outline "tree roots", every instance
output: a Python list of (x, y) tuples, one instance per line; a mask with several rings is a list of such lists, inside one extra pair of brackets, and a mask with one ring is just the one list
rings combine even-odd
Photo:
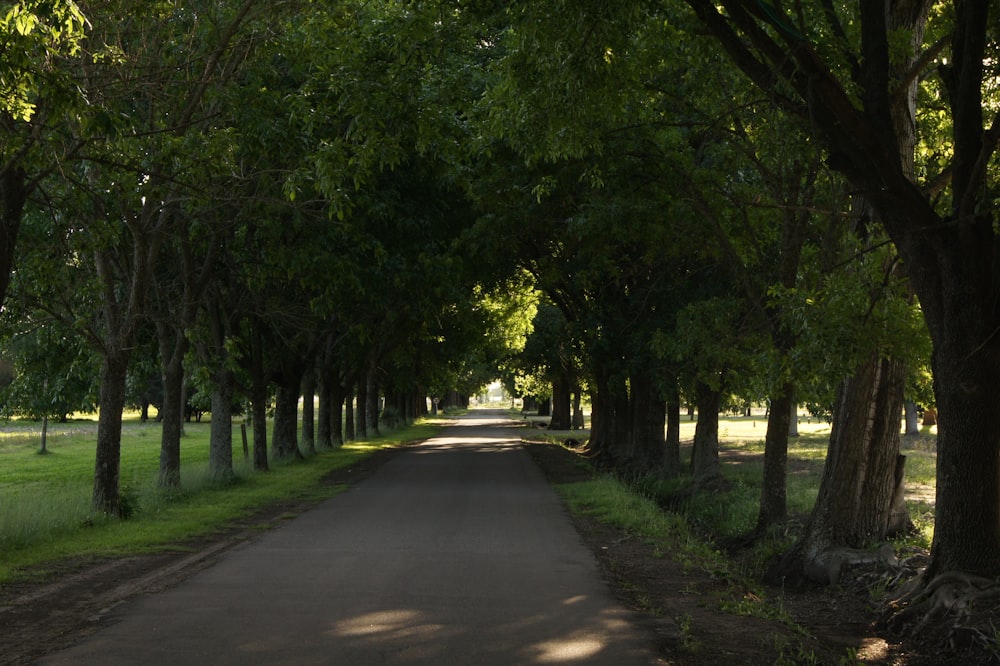
[(956, 652), (990, 656), (989, 662), (1000, 663), (1000, 631), (997, 626), (1000, 615), (1000, 581), (958, 572), (945, 572), (928, 580), (923, 576), (917, 577), (900, 589), (900, 595), (888, 604), (879, 624), (890, 631), (916, 639), (921, 643)]

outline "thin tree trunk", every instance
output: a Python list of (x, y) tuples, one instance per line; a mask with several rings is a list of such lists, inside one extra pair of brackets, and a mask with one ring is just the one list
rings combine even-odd
[(366, 408), (367, 434), (371, 437), (379, 437), (381, 434), (379, 426), (380, 416), (379, 401), (380, 403), (380, 389), (374, 371), (369, 373), (365, 395)]
[(120, 468), (122, 417), (125, 403), (126, 381), (129, 358), (128, 353), (112, 350), (103, 359), (99, 397), (99, 410), (94, 482), (92, 501), (93, 509), (98, 512), (115, 516), (121, 516), (120, 480)]
[(905, 429), (904, 433), (908, 436), (920, 435), (920, 427), (917, 406), (911, 401), (908, 400), (904, 402)]
[(302, 428), (301, 445), (306, 455), (314, 455), (316, 451), (315, 422), (316, 371), (312, 368), (308, 368), (303, 376), (302, 385)]
[[(332, 382), (330, 389), (330, 410), (329, 417), (330, 438), (331, 446), (335, 448), (341, 448), (345, 442), (344, 429), (345, 397), (345, 391), (339, 380)], [(350, 412), (350, 406), (348, 405), (346, 412)]]
[(572, 410), (573, 408), (572, 419), (572, 429), (585, 429), (585, 418), (581, 407), (582, 395), (582, 390), (579, 384), (576, 384), (573, 389)]
[(41, 454), (48, 454), (47, 445), (47, 436), (48, 424), (49, 420), (47, 415), (44, 415), (42, 419), (42, 425), (40, 445), (39, 452)]
[(356, 440), (355, 421), (354, 394), (354, 386), (353, 382), (349, 382), (344, 388), (345, 393), (344, 420), (344, 442), (350, 442)]
[(264, 368), (264, 345), (262, 325), (259, 321), (251, 321), (251, 356), (250, 360), (251, 376), (250, 396), (252, 411), (254, 470), (259, 471), (269, 471), (269, 460), (267, 426), (267, 415), (269, 399), (269, 385)]
[(680, 417), (681, 409), (679, 393), (676, 386), (670, 391), (670, 395), (666, 403), (666, 432), (663, 464), (664, 474), (670, 477), (678, 476), (681, 472), (680, 453)]
[(232, 371), (223, 369), (215, 373), (215, 379), (211, 401), (210, 445), (209, 450), (209, 475), (215, 482), (227, 482), (235, 478), (233, 466), (232, 439), (232, 401), (234, 389), (234, 380)]
[(177, 332), (161, 323), (157, 328), (161, 354), (162, 388), (163, 394), (159, 415), (161, 423), (161, 442), (158, 484), (163, 488), (179, 487), (181, 480), (181, 458), (180, 451), (184, 405), (184, 379), (183, 358), (188, 346), (187, 337), (181, 332)]
[(332, 387), (333, 380), (331, 370), (323, 364), (319, 371), (321, 375), (318, 382), (318, 401), (316, 433), (316, 447), (320, 449), (330, 449), (333, 445), (331, 433), (331, 425), (333, 410), (331, 403)]
[(787, 493), (786, 486), (788, 442), (792, 417), (792, 410), (796, 408), (793, 396), (793, 385), (787, 382), (779, 392), (771, 397), (765, 443), (764, 465), (761, 498), (757, 522), (757, 530), (764, 529), (773, 524), (784, 521), (787, 517)]
[(368, 392), (368, 379), (366, 374), (362, 373), (359, 377), (357, 385), (355, 430), (356, 436), (360, 439), (367, 439), (368, 435), (368, 402), (367, 398)]
[(251, 388), (251, 416), (253, 432), (253, 466), (256, 471), (265, 472), (269, 470), (268, 441), (267, 432), (267, 419), (268, 393), (266, 384), (254, 382)]

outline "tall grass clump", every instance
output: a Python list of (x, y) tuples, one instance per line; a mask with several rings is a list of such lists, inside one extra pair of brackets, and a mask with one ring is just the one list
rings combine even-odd
[(34, 484), (23, 488), (13, 487), (0, 487), (3, 500), (0, 510), (0, 553), (6, 553), (50, 540), (60, 535), (81, 529), (91, 520), (90, 499), (91, 487), (77, 484), (54, 488)]

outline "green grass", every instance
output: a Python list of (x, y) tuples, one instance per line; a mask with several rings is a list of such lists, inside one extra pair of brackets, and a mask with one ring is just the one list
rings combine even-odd
[[(751, 417), (720, 417), (719, 426), (722, 474), (729, 484), (724, 492), (687, 494), (683, 492), (690, 482), (688, 477), (669, 478), (653, 475), (631, 481), (629, 488), (632, 492), (651, 501), (654, 506), (667, 506), (684, 517), (688, 526), (704, 540), (722, 540), (741, 537), (755, 528), (760, 499), (766, 418), (760, 413)], [(799, 418), (799, 436), (789, 439), (787, 487), (788, 511), (801, 522), (809, 514), (816, 500), (830, 435), (830, 423), (803, 415)], [(897, 544), (928, 548), (933, 534), (933, 495), (936, 469), (935, 430), (926, 428), (919, 436), (902, 438), (902, 452), (907, 456), (906, 477), (909, 511), (918, 533)], [(795, 529), (780, 529), (760, 540), (744, 558), (743, 567), (760, 568), (771, 556), (789, 547), (795, 536)], [(683, 415), (681, 419), (682, 467), (688, 463), (696, 422)], [(568, 437), (586, 439), (588, 431), (558, 432), (539, 430), (538, 436), (559, 442)], [(595, 506), (601, 499), (594, 497)]]
[(322, 499), (340, 490), (320, 482), (331, 471), (351, 464), (381, 448), (433, 435), (440, 426), (429, 420), (369, 441), (349, 443), (340, 449), (320, 452), (305, 461), (273, 465), (270, 473), (255, 473), (243, 459), (239, 429), (234, 427), (234, 455), (235, 481), (221, 486), (212, 482), (207, 470), (209, 423), (186, 424), (181, 453), (182, 487), (167, 492), (157, 486), (160, 438), (158, 424), (126, 423), (122, 434), (121, 493), (134, 511), (128, 520), (108, 519), (90, 511), (93, 474), (96, 424), (86, 421), (50, 426), (47, 455), (38, 455), (38, 437), (28, 424), (16, 423), (0, 429), (0, 584), (22, 574), (26, 568), (45, 569), (43, 564), (71, 556), (100, 556), (149, 551), (169, 547), (179, 541), (216, 531), (264, 506), (286, 499)]

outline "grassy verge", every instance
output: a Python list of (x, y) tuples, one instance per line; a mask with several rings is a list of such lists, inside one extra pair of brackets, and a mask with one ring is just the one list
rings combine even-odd
[[(434, 435), (440, 424), (428, 420), (368, 441), (350, 443), (337, 450), (321, 451), (304, 461), (275, 465), (269, 473), (255, 473), (238, 452), (235, 457), (236, 481), (222, 485), (212, 483), (207, 474), (209, 424), (187, 424), (182, 444), (182, 488), (167, 491), (158, 487), (159, 427), (155, 424), (127, 423), (123, 430), (121, 474), (122, 495), (133, 513), (128, 520), (107, 519), (90, 511), (93, 466), (95, 425), (84, 420), (50, 429), (47, 455), (37, 454), (37, 436), (26, 426), (11, 426), (0, 435), (0, 583), (14, 579), (30, 567), (36, 571), (46, 563), (68, 557), (118, 555), (173, 547), (177, 542), (210, 533), (271, 504), (286, 500), (323, 499), (343, 489), (321, 483), (331, 471), (352, 465), (381, 448)], [(238, 431), (233, 441), (240, 442)]]
[[(632, 480), (627, 486), (616, 481), (606, 480), (597, 485), (582, 484), (575, 488), (563, 490), (572, 506), (585, 507), (603, 520), (630, 530), (639, 529), (637, 525), (624, 525), (627, 516), (668, 530), (666, 534), (675, 535), (678, 521), (683, 523), (685, 532), (682, 543), (711, 544), (736, 540), (750, 532), (756, 524), (763, 472), (763, 442), (767, 420), (759, 416), (720, 418), (721, 469), (728, 483), (725, 491), (690, 495), (682, 492), (690, 482), (689, 477), (670, 478), (654, 475)], [(752, 549), (741, 553), (739, 561), (729, 563), (748, 579), (758, 578), (769, 560), (792, 545), (802, 524), (815, 503), (830, 435), (830, 425), (820, 420), (803, 418), (799, 425), (800, 436), (789, 441), (787, 488), (788, 509), (793, 521), (756, 542)], [(899, 547), (929, 548), (933, 532), (933, 495), (936, 467), (935, 432), (926, 428), (918, 437), (903, 437), (902, 452), (907, 456), (906, 473), (909, 512), (918, 532), (895, 544)], [(622, 486), (616, 491), (634, 496), (644, 509), (635, 511), (619, 511), (614, 507), (625, 502), (620, 498), (610, 500), (604, 482)], [(696, 421), (681, 418), (682, 468), (689, 459)], [(589, 435), (587, 431), (557, 432), (537, 430), (533, 436), (560, 442), (569, 436), (582, 441)], [(706, 565), (710, 570), (720, 566), (710, 557)], [(705, 552), (710, 553), (712, 548), (706, 545)]]

